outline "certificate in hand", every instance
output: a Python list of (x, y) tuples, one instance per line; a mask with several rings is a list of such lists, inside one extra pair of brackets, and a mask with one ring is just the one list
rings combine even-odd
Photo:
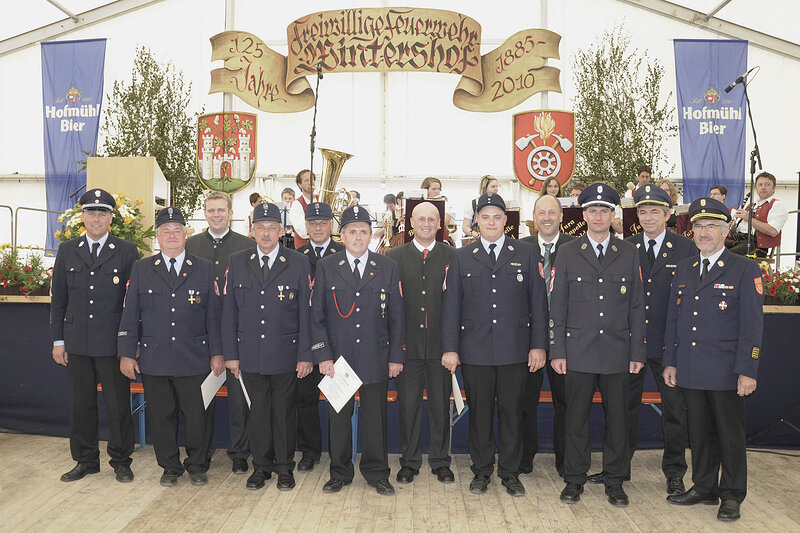
[(334, 364), (334, 377), (326, 376), (321, 380), (318, 386), (323, 393), (334, 410), (338, 413), (360, 387), (362, 382), (342, 355)]
[(223, 371), (219, 376), (215, 376), (212, 370), (203, 382), (201, 386), (201, 391), (205, 409), (207, 409), (216, 394), (225, 382), (226, 376), (226, 372)]

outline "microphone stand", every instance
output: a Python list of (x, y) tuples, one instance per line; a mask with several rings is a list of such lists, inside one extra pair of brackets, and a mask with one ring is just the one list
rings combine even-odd
[(759, 147), (758, 147), (756, 130), (754, 126), (747, 87), (749, 82), (742, 84), (744, 89), (748, 114), (754, 139), (754, 147), (750, 155), (750, 192), (751, 204), (748, 211), (747, 250), (746, 255), (752, 258), (755, 257), (754, 252), (752, 228), (752, 222), (754, 211), (753, 197), (754, 192), (756, 168), (756, 161), (758, 164), (758, 169), (762, 170), (762, 164)]
[(323, 78), (322, 67), (321, 63), (317, 63), (317, 77), (315, 94), (314, 111), (312, 122), (312, 128), (310, 136), (310, 164), (309, 168), (310, 172), (311, 194), (311, 201), (314, 202), (314, 179), (313, 166), (316, 135), (316, 123), (319, 86), (320, 80)]

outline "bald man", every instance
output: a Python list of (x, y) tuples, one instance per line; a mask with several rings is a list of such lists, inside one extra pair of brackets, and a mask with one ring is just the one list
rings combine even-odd
[(454, 483), (454, 475), (450, 468), (449, 400), (451, 391), (451, 375), (440, 363), (442, 348), (441, 314), (444, 280), (453, 249), (450, 245), (434, 240), (441, 223), (438, 209), (429, 201), (417, 205), (412, 212), (411, 225), (414, 231), (414, 240), (402, 246), (390, 249), (386, 255), (398, 262), (403, 293), (406, 323), (406, 366), (396, 381), (399, 402), (402, 454), (400, 458), (401, 469), (396, 478), (400, 484), (411, 483), (422, 464), (420, 441), (422, 421), (423, 389), (427, 388), (428, 425), (430, 444), (428, 461), (432, 471), (441, 483)]

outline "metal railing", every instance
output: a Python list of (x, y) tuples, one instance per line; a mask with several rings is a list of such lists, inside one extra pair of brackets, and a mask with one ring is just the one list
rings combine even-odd
[[(20, 206), (14, 212), (12, 236), (12, 250), (16, 250), (18, 246), (18, 232), (19, 228), (18, 217), (20, 211), (32, 211), (37, 212), (61, 214), (61, 211), (56, 211), (39, 208)], [(46, 252), (56, 252), (57, 249), (46, 248), (46, 238), (45, 240), (45, 247), (41, 248)]]
[(14, 219), (14, 215), (13, 208), (8, 205), (0, 205), (0, 208), (8, 209), (10, 214), (10, 243), (12, 247), (12, 250), (15, 249), (15, 239), (14, 226), (15, 228)]

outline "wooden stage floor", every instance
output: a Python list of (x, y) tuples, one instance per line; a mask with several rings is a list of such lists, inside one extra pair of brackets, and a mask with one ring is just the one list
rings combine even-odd
[[(296, 473), (297, 487), (286, 493), (276, 490), (274, 476), (261, 491), (245, 490), (246, 475), (233, 475), (224, 450), (216, 451), (206, 487), (192, 487), (184, 474), (175, 488), (164, 488), (157, 484), (162, 470), (157, 467), (151, 445), (135, 451), (133, 466), (136, 481), (124, 485), (116, 482), (104, 451), (101, 455), (101, 472), (72, 483), (60, 483), (59, 476), (75, 465), (70, 458), (68, 439), (33, 435), (0, 433), (0, 532), (76, 532), (125, 531), (141, 533), (160, 532), (312, 531), (437, 532), (573, 531), (578, 532), (608, 531), (679, 532), (712, 531), (800, 531), (800, 452), (793, 450), (780, 454), (749, 451), (749, 493), (738, 522), (729, 524), (716, 521), (716, 506), (675, 507), (665, 501), (664, 479), (660, 470), (661, 450), (647, 450), (636, 453), (633, 466), (634, 482), (624, 484), (632, 504), (621, 510), (607, 504), (602, 487), (588, 484), (580, 504), (564, 505), (558, 500), (563, 484), (555, 472), (552, 453), (537, 456), (533, 474), (520, 476), (527, 490), (527, 497), (511, 498), (493, 475), (489, 493), (479, 496), (470, 494), (467, 487), (472, 476), (466, 454), (453, 457), (457, 484), (441, 485), (426, 467), (410, 486), (393, 482), (397, 492), (393, 497), (378, 496), (357, 473), (354, 483), (335, 496), (322, 493), (322, 486), (328, 480), (327, 457), (311, 473)], [(397, 454), (389, 457), (393, 476), (399, 467)], [(593, 454), (593, 465), (600, 465), (600, 454)], [(689, 473), (684, 482), (692, 485)]]

